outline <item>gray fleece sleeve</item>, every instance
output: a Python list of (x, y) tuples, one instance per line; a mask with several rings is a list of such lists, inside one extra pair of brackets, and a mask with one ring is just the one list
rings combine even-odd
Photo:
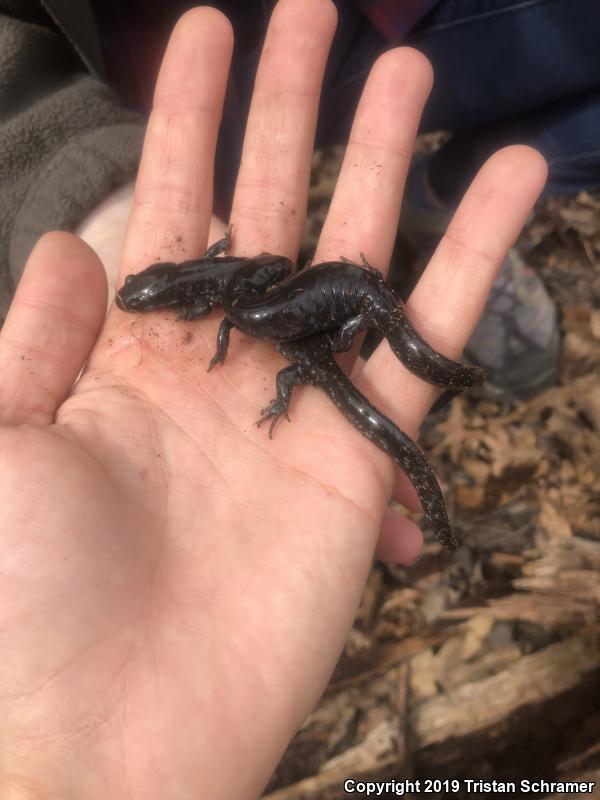
[(132, 178), (137, 170), (145, 122), (141, 116), (124, 108), (111, 90), (101, 79), (90, 74), (71, 45), (37, 3), (32, 0), (0, 0), (0, 318), (4, 317), (25, 262), (34, 244), (44, 232), (55, 229), (72, 230), (109, 192)]

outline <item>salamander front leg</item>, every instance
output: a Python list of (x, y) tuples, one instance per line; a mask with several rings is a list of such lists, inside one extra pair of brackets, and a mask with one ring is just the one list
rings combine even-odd
[(293, 388), (298, 385), (307, 384), (312, 382), (308, 374), (300, 364), (294, 364), (280, 370), (276, 377), (277, 398), (271, 401), (268, 406), (261, 410), (261, 418), (255, 423), (258, 428), (269, 419), (273, 419), (269, 429), (269, 437), (271, 440), (273, 430), (277, 422), (281, 416), (285, 416), (288, 422), (292, 422), (287, 412)]
[(205, 259), (214, 257), (228, 252), (231, 246), (232, 230), (232, 225), (230, 225), (227, 230), (224, 237), (216, 242), (210, 247), (208, 248), (203, 257)]
[(209, 314), (212, 310), (212, 303), (205, 299), (201, 299), (193, 305), (182, 307), (178, 316), (176, 319), (188, 321), (199, 319)]
[(224, 317), (220, 324), (217, 336), (217, 346), (215, 354), (211, 360), (207, 369), (209, 373), (217, 363), (224, 363), (228, 352), (230, 332), (234, 325), (227, 317)]

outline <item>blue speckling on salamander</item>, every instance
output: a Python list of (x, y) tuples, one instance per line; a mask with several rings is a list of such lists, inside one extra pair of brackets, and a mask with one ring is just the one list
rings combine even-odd
[(291, 389), (301, 383), (309, 383), (325, 390), (337, 406), (359, 431), (387, 453), (405, 470), (415, 487), (434, 533), (444, 548), (457, 547), (448, 519), (443, 498), (433, 471), (417, 445), (358, 391), (332, 358), (331, 353), (348, 349), (357, 333), (373, 326), (378, 327), (388, 340), (392, 349), (409, 370), (431, 383), (450, 387), (437, 407), (466, 387), (483, 382), (483, 371), (450, 360), (430, 348), (410, 324), (403, 307), (380, 276), (363, 258), (364, 268), (346, 261), (323, 264), (293, 275), (292, 262), (284, 257), (262, 254), (254, 258), (220, 256), (230, 246), (230, 230), (226, 237), (209, 249), (203, 258), (178, 265), (158, 263), (127, 279), (117, 296), (117, 306), (128, 311), (147, 311), (162, 308), (181, 308), (180, 318), (196, 319), (210, 312), (214, 303), (223, 303), (227, 314), (219, 329), (216, 353), (208, 369), (225, 360), (231, 327), (236, 327), (253, 336), (274, 343), (292, 365), (279, 373), (277, 379), (278, 396), (263, 413), (259, 423), (273, 417), (271, 429), (281, 414), (286, 415)]

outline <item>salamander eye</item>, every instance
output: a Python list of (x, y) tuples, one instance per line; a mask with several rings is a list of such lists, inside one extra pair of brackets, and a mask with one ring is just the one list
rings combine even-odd
[(130, 284), (132, 281), (134, 276), (130, 274), (131, 275), (126, 276), (125, 281), (125, 285)]

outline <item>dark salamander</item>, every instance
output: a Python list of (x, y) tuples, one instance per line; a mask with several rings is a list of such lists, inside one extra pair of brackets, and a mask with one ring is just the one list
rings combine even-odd
[(216, 353), (210, 366), (225, 360), (231, 327), (236, 327), (252, 337), (275, 343), (294, 341), (317, 334), (324, 334), (330, 350), (340, 353), (350, 348), (357, 334), (374, 327), (385, 337), (396, 356), (410, 371), (430, 383), (450, 388), (437, 404), (438, 408), (461, 391), (484, 382), (484, 372), (481, 368), (465, 365), (447, 358), (429, 346), (410, 323), (403, 304), (385, 282), (380, 272), (369, 265), (363, 255), (363, 267), (345, 260), (322, 263), (306, 270), (291, 274), (280, 283), (253, 292), (246, 289), (254, 268), (250, 262), (239, 266), (225, 286), (223, 304), (226, 315), (219, 330)]
[(407, 368), (428, 382), (451, 388), (441, 399), (444, 403), (463, 389), (482, 382), (483, 371), (450, 360), (433, 350), (412, 327), (402, 305), (385, 283), (380, 273), (368, 265), (363, 256), (364, 268), (346, 261), (324, 263), (294, 275), (291, 260), (281, 256), (262, 254), (254, 258), (221, 256), (230, 246), (229, 230), (227, 236), (209, 249), (203, 258), (178, 264), (158, 263), (127, 279), (117, 295), (117, 304), (122, 310), (139, 312), (167, 308), (178, 308), (182, 319), (197, 319), (209, 313), (214, 304), (223, 304), (227, 315), (220, 325), (216, 353), (209, 365), (209, 370), (226, 358), (231, 327), (237, 327), (254, 337), (274, 343), (291, 364), (277, 374), (277, 397), (263, 412), (258, 424), (272, 418), (270, 436), (278, 418), (286, 413), (294, 385), (309, 384), (322, 388), (353, 425), (404, 469), (416, 488), (426, 516), (441, 544), (449, 550), (457, 546), (448, 518), (443, 497), (433, 471), (418, 446), (390, 420), (375, 408), (354, 386), (332, 357), (332, 353), (347, 350), (358, 333), (376, 326), (388, 340), (393, 351)]
[(224, 237), (207, 250), (202, 258), (179, 263), (159, 262), (151, 265), (139, 273), (127, 276), (123, 285), (116, 295), (116, 304), (121, 310), (140, 313), (163, 309), (174, 308), (180, 311), (179, 318), (186, 320), (198, 319), (210, 313), (214, 304), (222, 304), (223, 293), (228, 282), (242, 265), (251, 262), (252, 270), (240, 284), (240, 290), (254, 296), (267, 286), (277, 284), (293, 271), (293, 263), (285, 257), (262, 254), (253, 259), (220, 255), (229, 249), (231, 240), (231, 227)]
[(364, 436), (389, 455), (406, 473), (415, 487), (424, 512), (438, 541), (445, 549), (455, 549), (458, 545), (448, 518), (444, 499), (433, 470), (420, 449), (397, 425), (377, 409), (353, 384), (334, 359), (327, 338), (321, 335), (278, 344), (277, 348), (291, 364), (278, 372), (276, 379), (277, 397), (263, 410), (257, 426), (271, 419), (270, 436), (277, 421), (283, 414), (289, 421), (287, 411), (293, 388), (298, 385), (309, 384), (323, 389), (344, 415)]

